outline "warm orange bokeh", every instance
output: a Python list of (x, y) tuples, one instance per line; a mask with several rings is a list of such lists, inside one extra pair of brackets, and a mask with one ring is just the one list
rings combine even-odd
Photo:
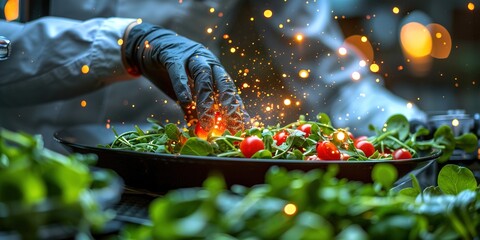
[(5, 19), (8, 21), (13, 21), (18, 19), (19, 17), (19, 0), (8, 0), (5, 6), (4, 11)]

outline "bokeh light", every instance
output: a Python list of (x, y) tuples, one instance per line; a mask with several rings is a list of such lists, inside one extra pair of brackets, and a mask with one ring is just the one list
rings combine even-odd
[(393, 7), (392, 11), (394, 14), (398, 14), (400, 11), (401, 10), (397, 7)]
[(87, 74), (88, 73), (90, 69), (88, 65), (83, 65), (81, 69), (81, 71), (83, 74)]
[(297, 208), (296, 205), (295, 205), (291, 203), (287, 204), (286, 204), (283, 209), (284, 213), (288, 215), (293, 215), (297, 212)]
[(432, 45), (431, 56), (438, 59), (444, 59), (449, 57), (451, 50), (452, 46), (452, 42), (451, 37), (447, 29), (441, 25), (439, 24), (428, 24), (427, 27), (431, 33), (432, 37)]
[(406, 24), (401, 28), (400, 35), (401, 45), (403, 49), (409, 56), (416, 57), (424, 57), (430, 55), (432, 48), (432, 38), (429, 31), (426, 26), (420, 23), (416, 22), (411, 22)]
[(271, 18), (273, 16), (273, 12), (272, 11), (267, 9), (267, 10), (264, 11), (264, 16), (267, 18)]
[(299, 76), (302, 78), (308, 78), (309, 76), (309, 71), (304, 69), (303, 69), (299, 71)]
[(18, 19), (19, 17), (19, 0), (8, 0), (5, 5), (4, 8), (4, 12), (5, 20), (8, 21), (13, 21)]

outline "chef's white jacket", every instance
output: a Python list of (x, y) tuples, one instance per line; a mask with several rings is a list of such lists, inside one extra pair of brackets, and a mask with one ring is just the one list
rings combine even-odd
[[(369, 123), (380, 127), (387, 117), (395, 113), (403, 113), (410, 119), (425, 120), (425, 114), (415, 106), (407, 108), (407, 101), (394, 95), (383, 87), (381, 78), (368, 72), (368, 68), (358, 65), (359, 59), (352, 54), (339, 57), (337, 49), (343, 45), (343, 37), (331, 14), (328, 1), (292, 1), (190, 0), (176, 1), (148, 0), (86, 1), (51, 0), (50, 16), (23, 24), (0, 21), (0, 34), (12, 41), (12, 54), (8, 60), (0, 62), (0, 126), (8, 129), (43, 135), (47, 147), (60, 151), (64, 150), (52, 137), (55, 131), (74, 125), (91, 123), (100, 124), (145, 123), (147, 117), (153, 117), (165, 122), (183, 122), (183, 114), (175, 102), (157, 89), (147, 79), (130, 77), (122, 64), (120, 40), (123, 36), (126, 26), (137, 19), (163, 26), (202, 43), (220, 57), (241, 91), (241, 96), (250, 115), (261, 122), (268, 124), (285, 123), (297, 119), (299, 114), (305, 114), (311, 120), (321, 111), (329, 114), (335, 127), (348, 127), (359, 134), (368, 134), (367, 127)], [(353, 72), (358, 72), (362, 78), (355, 82), (351, 77)], [(295, 41), (295, 37), (299, 32), (305, 37), (302, 42)], [(308, 70), (308, 78), (299, 77), (300, 70)], [(266, 18), (263, 12), (268, 9), (272, 11), (272, 17)], [(291, 100), (290, 106), (283, 103), (286, 98)]]

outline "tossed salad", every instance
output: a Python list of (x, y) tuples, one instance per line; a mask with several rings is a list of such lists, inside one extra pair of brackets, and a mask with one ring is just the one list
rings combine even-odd
[(147, 119), (152, 125), (151, 129), (143, 130), (137, 126), (131, 131), (119, 133), (113, 128), (116, 138), (112, 143), (102, 147), (135, 151), (186, 155), (251, 158), (326, 161), (335, 160), (354, 161), (377, 160), (398, 160), (415, 158), (420, 156), (422, 152), (430, 152), (435, 149), (443, 151), (438, 162), (444, 162), (449, 159), (455, 149), (461, 149), (467, 152), (474, 152), (478, 145), (478, 140), (475, 134), (467, 133), (460, 136), (454, 136), (452, 129), (446, 125), (437, 128), (433, 134), (425, 127), (419, 127), (412, 132), (410, 130), (410, 124), (406, 117), (399, 114), (391, 116), (380, 129), (370, 124), (369, 128), (374, 133), (370, 136), (360, 136), (354, 137), (348, 128), (335, 128), (331, 123), (329, 116), (323, 112), (316, 116), (316, 121), (306, 121), (302, 116), (298, 121), (282, 126), (254, 127), (234, 134), (222, 129), (217, 123), (213, 131), (206, 132), (198, 125), (183, 129), (172, 123), (164, 125), (153, 119)]

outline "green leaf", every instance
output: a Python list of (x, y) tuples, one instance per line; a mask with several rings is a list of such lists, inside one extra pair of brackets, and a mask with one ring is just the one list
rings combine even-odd
[(433, 139), (435, 143), (444, 147), (444, 149), (442, 149), (442, 155), (438, 158), (438, 162), (442, 163), (448, 160), (452, 154), (455, 148), (455, 138), (452, 129), (447, 125), (442, 125), (435, 131), (434, 135), (434, 139)]
[(372, 172), (372, 179), (374, 182), (379, 183), (386, 189), (390, 189), (393, 185), (397, 179), (398, 175), (398, 173), (396, 169), (393, 165), (386, 163), (379, 163), (374, 166)]
[(445, 194), (449, 194), (456, 195), (465, 190), (470, 190), (474, 191), (477, 187), (477, 182), (471, 170), (468, 169), (468, 168), (452, 164), (446, 164), (440, 171), (438, 177), (438, 186)]
[(212, 154), (213, 154), (213, 148), (209, 142), (205, 140), (195, 137), (190, 137), (185, 143), (182, 147), (180, 151), (180, 154), (189, 155), (202, 156), (206, 156)]
[(269, 150), (263, 149), (265, 150), (261, 150), (255, 153), (251, 158), (262, 159), (270, 159), (272, 158), (272, 154)]
[(393, 115), (387, 119), (386, 123), (386, 127), (387, 131), (393, 131), (397, 133), (398, 135), (398, 139), (402, 141), (404, 141), (407, 137), (409, 133), (410, 129), (409, 123), (407, 118), (404, 115), (400, 114), (395, 114), (397, 115)]
[(400, 196), (401, 195), (413, 197), (417, 197), (420, 193), (416, 188), (410, 187), (406, 187), (408, 188), (404, 188), (399, 191)]
[(165, 133), (168, 137), (169, 139), (173, 140), (178, 141), (180, 136), (180, 131), (176, 125), (172, 123), (170, 123), (165, 126)]
[(462, 149), (466, 152), (473, 152), (478, 149), (478, 139), (476, 135), (472, 133), (468, 133), (464, 134), (455, 138), (455, 144), (456, 148)]
[(330, 125), (331, 127), (331, 121), (329, 117), (326, 113), (319, 113), (316, 117), (318, 122), (326, 125)]

